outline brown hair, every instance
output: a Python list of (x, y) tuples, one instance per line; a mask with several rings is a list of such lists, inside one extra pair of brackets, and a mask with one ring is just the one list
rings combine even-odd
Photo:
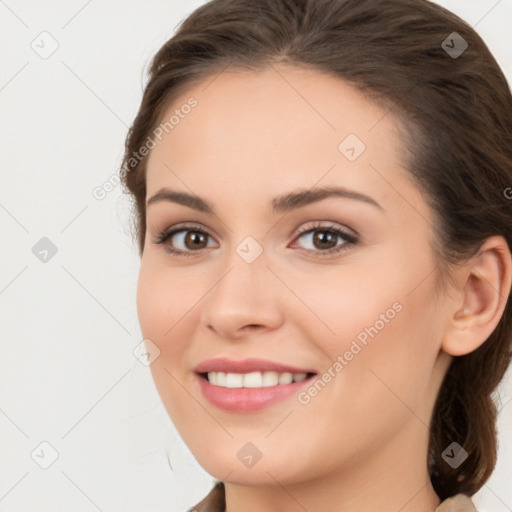
[[(277, 61), (315, 70), (344, 80), (389, 109), (403, 131), (409, 154), (408, 169), (413, 180), (423, 190), (434, 213), (439, 273), (474, 254), (485, 240), (492, 235), (502, 235), (512, 248), (512, 208), (504, 193), (512, 184), (512, 97), (504, 75), (482, 39), (469, 25), (447, 10), (425, 0), (238, 0), (212, 0), (196, 10), (182, 22), (176, 33), (154, 56), (140, 109), (127, 136), (121, 175), (123, 185), (134, 198), (134, 224), (140, 255), (144, 251), (146, 186), (145, 179), (145, 159), (133, 159), (156, 126), (166, 107), (189, 86), (221, 72), (228, 66), (258, 71)], [(431, 420), (428, 461), (432, 483), (441, 500), (460, 492), (472, 495), (482, 487), (493, 471), (497, 456), (496, 406), (492, 397), (511, 360), (512, 305), (510, 299), (496, 329), (478, 349), (468, 355), (454, 357), (439, 392)], [(444, 461), (441, 453), (455, 440), (468, 452), (468, 457), (456, 470)], [(460, 56), (451, 55), (441, 45), (448, 37), (449, 47), (454, 47), (454, 31), (469, 45)]]

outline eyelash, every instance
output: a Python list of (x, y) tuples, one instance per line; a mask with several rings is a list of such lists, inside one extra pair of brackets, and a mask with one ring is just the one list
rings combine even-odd
[[(348, 246), (355, 245), (359, 242), (357, 237), (347, 233), (341, 229), (333, 225), (323, 225), (319, 223), (312, 226), (300, 229), (293, 241), (306, 234), (317, 231), (333, 234), (343, 238), (346, 242), (340, 246), (323, 251), (319, 250), (311, 250), (305, 249), (305, 251), (319, 253), (322, 257), (340, 253), (348, 249)], [(152, 242), (155, 244), (163, 244), (176, 234), (185, 231), (189, 231), (202, 234), (211, 237), (207, 231), (196, 225), (186, 225), (186, 224), (172, 230), (160, 232)], [(167, 246), (165, 250), (172, 254), (190, 257), (202, 251), (183, 251)]]

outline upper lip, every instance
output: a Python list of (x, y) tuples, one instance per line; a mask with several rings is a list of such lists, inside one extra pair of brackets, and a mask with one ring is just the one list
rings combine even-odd
[(214, 358), (202, 362), (195, 367), (195, 372), (200, 373), (214, 372), (237, 373), (247, 373), (257, 371), (274, 371), (280, 373), (316, 373), (314, 370), (301, 368), (268, 360), (253, 358), (246, 359), (238, 361), (225, 358)]

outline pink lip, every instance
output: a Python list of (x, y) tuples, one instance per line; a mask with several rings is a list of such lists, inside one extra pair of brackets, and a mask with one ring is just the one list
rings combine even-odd
[(251, 358), (239, 361), (222, 358), (214, 358), (202, 362), (193, 370), (197, 373), (205, 373), (213, 371), (228, 373), (247, 373), (257, 371), (275, 371), (279, 373), (317, 373), (312, 369), (305, 369), (296, 367), (267, 360), (255, 358)]
[(280, 373), (318, 373), (313, 370), (305, 368), (300, 368), (267, 360), (253, 358), (240, 361), (230, 360), (226, 358), (215, 358), (200, 363), (195, 369), (197, 379), (202, 393), (212, 404), (222, 409), (233, 412), (250, 412), (260, 410), (274, 403), (297, 393), (303, 387), (310, 384), (312, 376), (298, 382), (293, 382), (289, 384), (278, 385), (259, 388), (227, 388), (211, 384), (202, 374), (210, 372), (240, 373), (244, 374), (256, 371), (274, 371)]
[(251, 412), (260, 410), (292, 395), (297, 393), (304, 386), (310, 384), (312, 377), (307, 378), (299, 382), (293, 382), (289, 384), (280, 385), (258, 388), (227, 388), (212, 384), (199, 374), (196, 374), (202, 394), (214, 405), (229, 412)]

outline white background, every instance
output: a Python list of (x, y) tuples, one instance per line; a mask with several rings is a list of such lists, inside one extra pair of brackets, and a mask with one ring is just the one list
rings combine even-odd
[[(0, 267), (1, 348), (0, 369), (0, 511), (184, 511), (202, 498), (211, 488), (213, 479), (201, 468), (178, 437), (157, 394), (148, 368), (135, 359), (133, 351), (142, 339), (137, 320), (135, 298), (138, 264), (137, 247), (130, 237), (128, 203), (118, 186), (101, 201), (94, 198), (91, 191), (118, 173), (126, 132), (138, 109), (148, 61), (173, 32), (179, 22), (203, 2), (198, 0), (104, 1), (0, 1), (0, 38), (2, 50), (0, 72), (0, 156), (1, 168), (0, 211), (2, 259)], [(512, 83), (512, 0), (444, 0), (439, 2), (476, 27)], [(500, 452), (495, 474), (475, 498), (480, 511), (504, 512), (512, 510), (512, 489), (508, 483), (512, 469), (512, 388), (510, 379), (501, 387)], [(44, 60), (30, 46), (44, 30), (59, 43), (56, 52)], [(32, 248), (42, 237), (50, 238), (58, 252), (45, 264), (32, 253)], [(34, 461), (50, 462), (51, 450), (40, 442), (47, 441), (58, 453), (58, 459), (46, 470)]]

